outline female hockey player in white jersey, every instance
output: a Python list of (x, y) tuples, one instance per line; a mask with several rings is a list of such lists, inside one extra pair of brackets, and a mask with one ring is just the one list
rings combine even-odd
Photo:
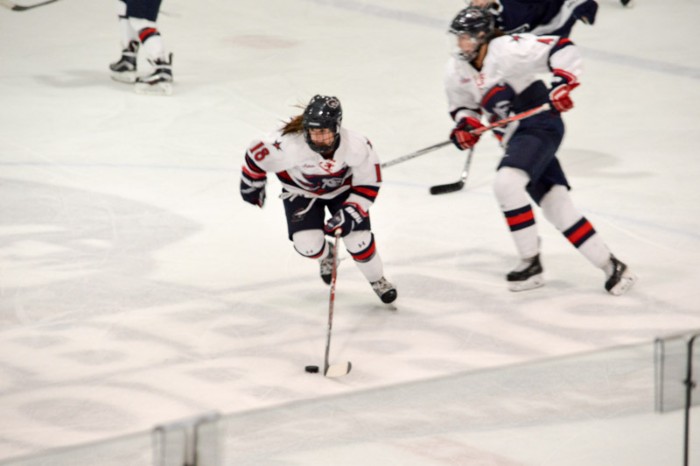
[[(450, 32), (455, 35), (457, 48), (447, 67), (445, 83), (450, 113), (457, 124), (449, 136), (460, 150), (472, 148), (480, 139), (469, 131), (483, 126), (480, 121), (483, 110), (491, 120), (505, 117), (511, 113), (518, 113), (546, 104), (552, 106), (550, 110), (509, 125), (499, 139), (506, 151), (499, 164), (494, 183), (494, 191), (511, 233), (521, 261), (506, 277), (512, 291), (526, 290), (544, 285), (540, 258), (540, 247), (535, 218), (530, 198), (541, 207), (543, 215), (593, 264), (605, 272), (605, 289), (615, 296), (626, 292), (636, 279), (627, 266), (613, 255), (589, 221), (578, 212), (571, 200), (568, 182), (556, 155), (564, 134), (564, 126), (560, 114), (573, 108), (570, 92), (578, 86), (582, 60), (577, 49), (569, 39), (556, 36), (537, 36), (530, 34), (503, 35), (495, 38), (493, 16), (485, 10), (469, 7), (460, 11), (451, 23)], [(551, 72), (553, 77), (550, 86), (536, 76)]]
[[(376, 293), (384, 303), (392, 303), (397, 297), (396, 288), (383, 277), (383, 262), (378, 254), (370, 222), (369, 209), (376, 198), (382, 181), (379, 159), (368, 139), (342, 126), (342, 106), (336, 97), (315, 95), (301, 114), (292, 118), (283, 127), (266, 138), (254, 140), (247, 150), (242, 170), (240, 190), (244, 201), (262, 208), (264, 204), (267, 172), (275, 173), (282, 185), (282, 195), (287, 221), (289, 237), (298, 253), (305, 257), (319, 260), (321, 277), (325, 283), (330, 284), (334, 251), (332, 246), (325, 238), (325, 234), (334, 234), (339, 228), (347, 250)], [(325, 222), (325, 210), (330, 212), (331, 218)]]

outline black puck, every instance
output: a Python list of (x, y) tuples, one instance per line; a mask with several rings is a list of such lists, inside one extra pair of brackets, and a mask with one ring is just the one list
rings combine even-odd
[(319, 371), (319, 367), (315, 365), (307, 365), (309, 366), (305, 366), (305, 371), (308, 373), (318, 373)]

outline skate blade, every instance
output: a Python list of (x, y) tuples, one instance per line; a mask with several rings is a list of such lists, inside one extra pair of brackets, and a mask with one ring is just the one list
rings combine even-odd
[(629, 271), (625, 271), (622, 276), (619, 282), (609, 290), (609, 293), (615, 296), (619, 296), (626, 293), (631, 288), (637, 280), (637, 276)]
[(166, 82), (154, 83), (156, 84), (138, 83), (138, 81), (135, 85), (135, 93), (143, 95), (172, 95), (172, 83)]
[(119, 72), (121, 73), (112, 72), (111, 77), (114, 81), (126, 83), (131, 84), (135, 83), (136, 79), (136, 72)]
[(537, 288), (544, 286), (544, 279), (542, 274), (530, 276), (527, 280), (520, 281), (508, 282), (509, 286), (509, 290), (515, 292), (524, 291)]

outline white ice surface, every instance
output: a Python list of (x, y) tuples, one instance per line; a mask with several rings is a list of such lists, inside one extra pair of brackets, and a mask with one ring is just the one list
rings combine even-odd
[(700, 118), (699, 2), (688, 0), (640, 0), (634, 9), (624, 9), (614, 0), (601, 0), (596, 26), (577, 25), (572, 38), (583, 48), (587, 71), (574, 96), (576, 108), (565, 116), (568, 132), (559, 156), (574, 188), (574, 201), (617, 255), (640, 276), (631, 294), (617, 298), (604, 293), (602, 273), (591, 266), (546, 221), (539, 221), (547, 286), (522, 295), (507, 292), (502, 275), (515, 263), (513, 246), (490, 186), (500, 151), (489, 137), (478, 145), (467, 189), (456, 194), (430, 197), (428, 186), (457, 180), (464, 156), (451, 147), (388, 169), (371, 218), (387, 277), (397, 285), (400, 296), (394, 310), (384, 307), (346, 255), (340, 269), (331, 357), (353, 361), (352, 374), (336, 382), (303, 373), (303, 365), (322, 363), (328, 300), (315, 263), (302, 259), (287, 240), (278, 182), (270, 182), (268, 204), (262, 211), (240, 201), (237, 179), (245, 147), (257, 135), (270, 131), (316, 93), (335, 94), (343, 101), (345, 125), (369, 136), (384, 161), (445, 140), (451, 128), (442, 87), (442, 72), (448, 51), (445, 26), (464, 3), (454, 0), (282, 0), (230, 2), (167, 0), (159, 22), (166, 45), (174, 51), (175, 93), (169, 99), (136, 95), (130, 87), (110, 80), (106, 66), (119, 55), (114, 0), (63, 0), (28, 12), (0, 11), (0, 459), (135, 432), (162, 422), (212, 410), (228, 413), (388, 386), (638, 342), (651, 342), (655, 337), (700, 328), (700, 230), (697, 147)]

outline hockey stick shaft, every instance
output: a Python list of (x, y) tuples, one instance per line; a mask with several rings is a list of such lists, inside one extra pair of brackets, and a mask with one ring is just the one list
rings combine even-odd
[(444, 141), (434, 145), (421, 149), (417, 151), (397, 158), (381, 164), (381, 167), (384, 168), (392, 166), (412, 159), (431, 152), (450, 144), (452, 142), (448, 140), (449, 141)]
[(551, 109), (550, 103), (546, 103), (539, 106), (497, 121), (489, 125), (471, 131), (471, 133), (477, 136), (494, 129), (505, 126), (513, 122), (522, 120)]
[(351, 364), (349, 361), (344, 363), (329, 365), (329, 358), (334, 309), (336, 284), (337, 280), (338, 256), (338, 248), (341, 229), (337, 229), (335, 233), (332, 267), (328, 316), (327, 337), (326, 342), (324, 362), (324, 376), (331, 377), (337, 377), (347, 374), (351, 368)]
[[(497, 121), (487, 126), (471, 131), (475, 135), (480, 135), (491, 130), (504, 126), (510, 123), (524, 119), (551, 109), (550, 104), (546, 103), (543, 105)], [(381, 164), (381, 168), (386, 168), (412, 159), (434, 151), (448, 145), (452, 142), (447, 140), (419, 150), (415, 152), (388, 161)]]
[(15, 3), (10, 0), (0, 0), (0, 4), (9, 9), (13, 11), (25, 11), (42, 6), (59, 1), (57, 0), (47, 0), (31, 5), (19, 5)]

